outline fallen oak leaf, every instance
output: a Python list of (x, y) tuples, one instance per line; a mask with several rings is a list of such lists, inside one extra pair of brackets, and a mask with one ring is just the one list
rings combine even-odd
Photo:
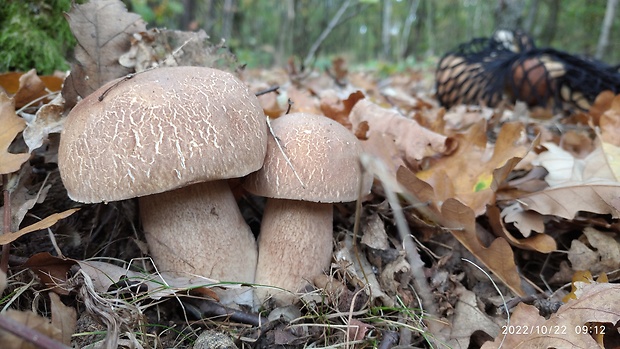
[(484, 246), (478, 237), (476, 218), (473, 210), (456, 199), (452, 198), (447, 199), (441, 206), (434, 200), (433, 189), (425, 182), (416, 177), (416, 175), (402, 166), (397, 173), (397, 181), (420, 202), (428, 202), (429, 204), (417, 208), (424, 218), (450, 231), (452, 235), (517, 295), (524, 297), (525, 293), (521, 287), (521, 280), (514, 259), (513, 251), (507, 241), (500, 237), (495, 239), (488, 247)]
[(75, 332), (77, 321), (77, 316), (76, 309), (65, 305), (60, 299), (59, 295), (50, 291), (48, 294), (50, 298), (51, 308), (51, 324), (56, 328), (60, 330), (60, 338), (64, 344), (70, 345), (72, 336)]
[(51, 291), (62, 295), (68, 295), (70, 291), (60, 286), (66, 283), (70, 269), (76, 264), (77, 264), (75, 260), (53, 256), (47, 252), (42, 252), (31, 256), (22, 266), (23, 268), (27, 268), (34, 272), (39, 278), (42, 284), (50, 288)]
[(169, 272), (162, 272), (155, 274), (143, 272), (138, 272), (104, 262), (94, 261), (76, 261), (87, 275), (92, 279), (94, 288), (98, 292), (104, 293), (109, 292), (111, 287), (117, 284), (124, 284), (133, 286), (146, 285), (145, 291), (148, 297), (155, 300), (159, 300), (163, 297), (171, 296), (180, 291), (197, 290), (212, 299), (219, 299), (217, 292), (213, 291), (213, 287), (221, 287), (230, 289), (242, 287), (237, 284), (220, 283), (219, 281), (195, 275), (183, 275), (179, 273)]
[(378, 135), (385, 135), (393, 139), (396, 147), (400, 152), (401, 156), (409, 166), (413, 165), (424, 158), (438, 154), (450, 153), (456, 146), (452, 139), (437, 133), (431, 131), (419, 125), (415, 120), (404, 117), (394, 110), (383, 108), (371, 102), (366, 99), (362, 99), (357, 102), (352, 109), (349, 118), (352, 124), (352, 129), (355, 131), (362, 122), (367, 122), (369, 127), (369, 133), (368, 137), (372, 138), (374, 132)]
[[(506, 332), (503, 347), (512, 349), (529, 348), (567, 348), (584, 349), (599, 348), (597, 342), (588, 332), (588, 323), (610, 323), (615, 324), (620, 318), (620, 304), (617, 300), (620, 289), (620, 284), (598, 283), (584, 285), (579, 299), (572, 299), (560, 307), (558, 311), (547, 319), (539, 315), (539, 311), (536, 307), (520, 302), (512, 313), (510, 324), (502, 327), (502, 331), (494, 341), (483, 344), (482, 349), (498, 349)], [(520, 334), (515, 333), (517, 328), (521, 329)], [(523, 334), (524, 328), (528, 332)]]
[[(500, 210), (496, 206), (492, 205), (492, 206), (487, 207), (487, 216), (494, 233), (498, 236), (505, 238), (511, 245), (522, 249), (531, 250), (543, 253), (549, 253), (554, 251), (557, 249), (557, 245), (555, 241), (551, 236), (544, 234), (535, 234), (531, 236), (525, 236), (525, 238), (519, 239), (513, 236), (505, 227)], [(541, 223), (544, 231), (544, 225), (542, 221), (542, 217), (534, 212), (530, 211), (525, 211), (526, 214), (534, 215), (533, 221), (534, 220)]]
[(64, 99), (60, 93), (52, 101), (39, 108), (35, 115), (35, 118), (27, 123), (27, 127), (23, 132), (23, 137), (25, 142), (28, 147), (30, 152), (40, 147), (47, 138), (50, 133), (61, 133), (65, 118), (62, 117), (62, 113), (64, 108)]
[(416, 173), (417, 177), (429, 183), (435, 190), (435, 201), (442, 202), (449, 198), (456, 198), (475, 211), (476, 216), (482, 215), (485, 211), (487, 205), (495, 203), (495, 192), (499, 186), (508, 176), (512, 170), (531, 149), (537, 143), (537, 139), (529, 146), (525, 133), (525, 126), (519, 123), (507, 123), (503, 125), (498, 135), (495, 145), (487, 146), (486, 123), (476, 123), (465, 133), (455, 135), (454, 139), (458, 142), (458, 148), (448, 155), (437, 159), (425, 170)]
[(488, 248), (484, 246), (478, 237), (474, 211), (456, 199), (450, 198), (441, 206), (441, 214), (444, 227), (448, 228), (453, 235), (506, 285), (517, 295), (522, 297), (526, 295), (521, 286), (521, 280), (514, 259), (514, 254), (509, 244), (505, 239), (500, 237), (495, 239)]
[(71, 30), (78, 42), (75, 49), (75, 57), (78, 63), (73, 65), (72, 70), (65, 82), (62, 93), (67, 103), (66, 107), (70, 109), (77, 101), (77, 97), (85, 97), (96, 90), (107, 82), (131, 73), (134, 69), (123, 67), (119, 62), (119, 57), (129, 50), (131, 37), (135, 33), (146, 32), (146, 24), (138, 14), (128, 12), (123, 2), (116, 0), (97, 0), (81, 4), (73, 3), (70, 11), (65, 15)]
[(24, 120), (16, 115), (14, 100), (3, 93), (0, 93), (0, 125), (3, 125), (0, 129), (0, 174), (6, 174), (18, 171), (22, 164), (30, 158), (30, 153), (13, 154), (8, 152), (9, 147), (19, 132), (20, 132), (27, 126)]
[(574, 218), (578, 211), (583, 211), (601, 214), (609, 214), (614, 218), (620, 218), (620, 213), (616, 202), (620, 195), (620, 183), (616, 182), (608, 182), (599, 184), (577, 184), (551, 188), (521, 196), (517, 200), (526, 210), (532, 210), (544, 215), (553, 215), (570, 220)]

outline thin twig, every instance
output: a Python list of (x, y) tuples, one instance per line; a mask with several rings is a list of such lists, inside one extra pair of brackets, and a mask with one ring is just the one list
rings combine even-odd
[[(11, 209), (10, 192), (8, 186), (9, 179), (8, 181), (9, 174), (3, 174), (2, 177), (3, 190), (4, 208), (3, 233), (8, 235), (11, 231)], [(6, 244), (2, 246), (2, 257), (0, 263), (0, 268), (5, 274), (8, 270), (8, 266), (10, 249), (10, 244)]]
[(266, 119), (267, 125), (271, 134), (273, 137), (275, 141), (277, 146), (282, 154), (287, 164), (292, 170), (295, 176), (300, 183), (302, 187), (302, 188), (306, 189), (306, 186), (296, 171), (288, 156), (286, 154), (284, 150), (284, 149), (280, 143), (279, 139), (275, 134), (270, 122), (270, 119), (267, 115)]
[(197, 300), (193, 299), (191, 300), (184, 300), (195, 305), (200, 309), (202, 316), (209, 317), (223, 317), (232, 321), (251, 325), (257, 327), (267, 325), (269, 321), (260, 315), (261, 314), (248, 313), (224, 306), (216, 302), (209, 300)]
[(254, 94), (257, 96), (257, 97), (268, 93), (275, 92), (281, 87), (278, 85), (274, 85), (264, 90), (259, 91)]
[(53, 339), (46, 335), (18, 322), (7, 316), (0, 316), (0, 327), (25, 341), (32, 343), (38, 348), (47, 349), (71, 349), (71, 348)]

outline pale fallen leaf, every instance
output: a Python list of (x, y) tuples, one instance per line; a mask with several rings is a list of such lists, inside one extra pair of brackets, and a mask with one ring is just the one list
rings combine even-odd
[(362, 227), (362, 234), (361, 243), (365, 244), (365, 245), (374, 249), (383, 250), (388, 249), (389, 247), (388, 237), (386, 232), (385, 227), (383, 222), (377, 213), (372, 213), (367, 219), (365, 223)]
[(77, 314), (75, 308), (66, 306), (60, 299), (59, 295), (50, 291), (48, 294), (51, 302), (51, 316), (52, 318), (51, 323), (54, 327), (59, 329), (61, 333), (60, 336), (64, 344), (70, 345), (72, 336), (75, 332), (77, 321)]
[(78, 42), (75, 49), (75, 57), (77, 61), (65, 82), (62, 93), (66, 100), (68, 109), (77, 103), (77, 97), (85, 97), (96, 90), (107, 82), (131, 73), (134, 69), (123, 67), (118, 61), (119, 57), (129, 49), (132, 34), (146, 31), (146, 24), (138, 14), (128, 12), (121, 0), (98, 0), (80, 4), (73, 3), (70, 11), (65, 14), (71, 30)]
[(568, 219), (573, 219), (578, 211), (582, 211), (603, 214), (609, 214), (614, 218), (620, 218), (620, 213), (616, 207), (617, 203), (615, 202), (620, 195), (620, 184), (619, 182), (604, 184), (580, 184), (551, 188), (545, 190), (524, 195), (517, 199), (527, 210), (532, 210), (544, 215), (553, 215)]
[(26, 124), (24, 120), (16, 115), (14, 100), (0, 91), (0, 125), (3, 125), (0, 129), (0, 174), (6, 174), (18, 171), (23, 163), (29, 159), (30, 155), (29, 153), (14, 154), (8, 152), (9, 147), (17, 135), (25, 128)]
[(27, 122), (27, 126), (23, 133), (24, 142), (28, 145), (30, 152), (40, 147), (47, 138), (50, 133), (61, 133), (65, 118), (62, 117), (62, 113), (64, 108), (64, 99), (60, 93), (53, 100), (39, 109), (36, 114), (34, 120)]
[(380, 134), (385, 134), (389, 138), (394, 140), (396, 147), (407, 164), (412, 165), (426, 157), (449, 152), (453, 150), (454, 144), (451, 139), (422, 127), (415, 120), (409, 119), (392, 110), (383, 108), (365, 99), (357, 102), (353, 108), (349, 117), (354, 131), (364, 120), (368, 123), (370, 132), (369, 139), (373, 137), (373, 133)]
[[(487, 209), (487, 215), (490, 224), (495, 234), (506, 239), (512, 245), (521, 249), (532, 250), (544, 253), (549, 253), (557, 249), (557, 245), (554, 238), (545, 234), (529, 234), (534, 229), (539, 229), (541, 233), (544, 231), (544, 224), (542, 216), (532, 211), (523, 211), (519, 204), (515, 204), (506, 208), (501, 214), (498, 208), (490, 205)], [(522, 231), (527, 231), (528, 235), (523, 234), (525, 238), (518, 239), (511, 234), (506, 228), (502, 219), (505, 211), (511, 207), (516, 208), (517, 211), (522, 210), (512, 218), (516, 219), (515, 226), (520, 223)], [(504, 218), (505, 222), (509, 222), (508, 218)], [(533, 225), (529, 226), (530, 222)]]
[(572, 265), (572, 269), (576, 271), (581, 270), (587, 270), (594, 274), (612, 271), (620, 268), (620, 242), (615, 238), (614, 234), (605, 233), (597, 230), (591, 227), (586, 227), (583, 232), (587, 240), (587, 244), (578, 239), (572, 240), (570, 248), (568, 252), (568, 258)]
[(77, 261), (83, 271), (91, 277), (95, 290), (102, 293), (106, 293), (112, 285), (120, 282), (138, 285), (147, 285), (146, 294), (149, 298), (157, 300), (163, 297), (171, 296), (178, 292), (206, 287), (240, 288), (240, 285), (230, 284), (223, 284), (216, 280), (194, 275), (184, 275), (180, 273), (166, 272), (155, 274), (134, 271), (104, 262), (94, 261)]
[(454, 316), (450, 322), (452, 326), (447, 327), (443, 330), (450, 333), (448, 335), (449, 340), (448, 345), (450, 348), (459, 349), (469, 348), (470, 339), (474, 332), (481, 331), (492, 337), (496, 337), (500, 330), (500, 326), (494, 322), (490, 316), (485, 313), (484, 309), (479, 309), (479, 302), (475, 293), (466, 289), (462, 285), (458, 285), (454, 293), (458, 296), (454, 311)]
[(76, 209), (71, 209), (58, 213), (53, 214), (38, 222), (23, 228), (16, 232), (12, 233), (5, 233), (0, 236), (0, 245), (8, 244), (14, 241), (18, 238), (29, 233), (40, 230), (48, 228), (57, 223), (58, 221), (67, 217), (79, 210), (79, 208), (74, 208)]
[[(62, 341), (62, 335), (61, 330), (52, 325), (48, 319), (30, 311), (20, 311), (9, 309), (2, 313), (2, 316), (15, 323), (19, 327), (24, 326), (58, 341)], [(0, 341), (3, 349), (35, 349), (39, 347), (25, 340), (10, 333), (0, 329)]]
[[(620, 284), (598, 283), (585, 285), (578, 299), (573, 299), (560, 307), (558, 311), (547, 319), (539, 315), (539, 311), (536, 307), (523, 303), (519, 303), (513, 312), (509, 326), (503, 329), (493, 342), (486, 342), (481, 349), (497, 349), (503, 337), (503, 330), (509, 330), (504, 342), (502, 348), (520, 349), (539, 348), (563, 348), (586, 349), (599, 348), (598, 344), (587, 331), (578, 331), (589, 322), (607, 322), (615, 324), (620, 318), (620, 303), (617, 298), (620, 291)], [(516, 327), (520, 325), (521, 333), (516, 335)], [(527, 326), (527, 334), (522, 333)]]
[(513, 223), (515, 227), (519, 230), (522, 235), (526, 238), (530, 236), (532, 232), (543, 233), (544, 231), (544, 221), (543, 216), (535, 212), (524, 210), (522, 206), (515, 202), (515, 203), (504, 208), (501, 213), (501, 217), (505, 223)]

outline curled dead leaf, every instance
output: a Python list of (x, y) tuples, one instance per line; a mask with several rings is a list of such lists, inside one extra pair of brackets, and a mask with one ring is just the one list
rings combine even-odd
[(6, 174), (18, 171), (22, 164), (28, 160), (30, 156), (30, 153), (13, 154), (8, 152), (9, 147), (19, 132), (20, 132), (27, 126), (24, 120), (16, 115), (14, 100), (3, 93), (0, 93), (0, 125), (3, 125), (0, 129), (0, 174)]

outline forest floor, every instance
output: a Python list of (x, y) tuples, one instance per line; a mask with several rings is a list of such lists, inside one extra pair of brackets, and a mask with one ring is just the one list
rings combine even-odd
[[(10, 204), (3, 198), (5, 213), (10, 211), (0, 243), (10, 244), (8, 273), (2, 279), (4, 318), (17, 325), (16, 337), (0, 331), (2, 348), (22, 348), (24, 341), (34, 339), (29, 329), (56, 339), (51, 343), (36, 342), (42, 348), (84, 347), (163, 348), (374, 348), (490, 348), (539, 347), (618, 348), (620, 244), (619, 227), (620, 167), (620, 97), (605, 92), (588, 112), (558, 113), (506, 103), (494, 109), (481, 106), (458, 106), (445, 111), (434, 99), (434, 66), (388, 73), (348, 68), (345, 60), (337, 57), (326, 71), (301, 71), (293, 59), (286, 67), (255, 70), (236, 69), (233, 58), (219, 46), (204, 46), (202, 34), (140, 28), (132, 38), (129, 51), (101, 50), (101, 61), (117, 62), (117, 77), (156, 65), (213, 65), (233, 71), (256, 93), (278, 87), (258, 97), (266, 115), (274, 119), (288, 112), (305, 112), (328, 116), (348, 128), (364, 145), (363, 167), (374, 175), (372, 191), (354, 203), (336, 204), (334, 212), (334, 250), (330, 270), (313, 281), (314, 286), (297, 295), (298, 301), (292, 306), (275, 308), (267, 302), (259, 312), (223, 307), (212, 290), (219, 287), (191, 277), (167, 277), (157, 270), (150, 259), (135, 200), (96, 204), (79, 204), (69, 199), (60, 178), (57, 165), (58, 140), (65, 115), (94, 80), (110, 79), (89, 72), (90, 80), (80, 80), (80, 70), (72, 71), (71, 76), (39, 77), (35, 72), (0, 75), (0, 84), (11, 97), (0, 96), (0, 124), (9, 126), (0, 133), (0, 169), (4, 175), (3, 189), (11, 192)], [(236, 188), (237, 200), (246, 220), (257, 235), (265, 201)], [(87, 38), (77, 36), (82, 47), (89, 47)], [(94, 63), (83, 61), (83, 69)]]

